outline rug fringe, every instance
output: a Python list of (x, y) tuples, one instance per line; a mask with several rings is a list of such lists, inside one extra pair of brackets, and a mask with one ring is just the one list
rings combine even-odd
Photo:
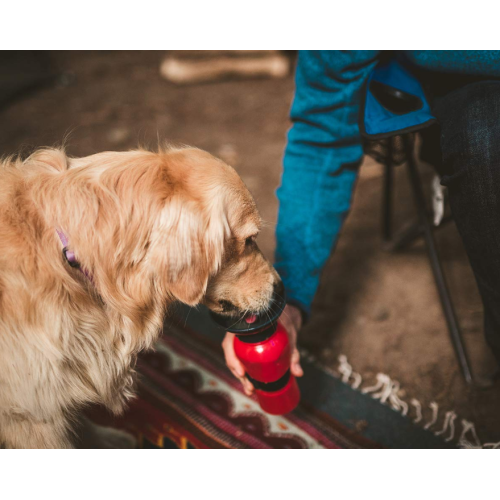
[(414, 398), (409, 402), (414, 406), (415, 406), (416, 417), (413, 421), (414, 423), (418, 423), (423, 419), (421, 405), (419, 401)]
[(424, 425), (424, 429), (428, 430), (432, 426), (437, 422), (438, 417), (439, 407), (437, 403), (435, 402), (431, 402), (429, 406), (431, 408), (432, 412), (432, 417), (430, 421), (426, 424)]
[(437, 436), (443, 436), (445, 442), (456, 441), (459, 448), (468, 449), (500, 449), (500, 442), (482, 444), (477, 434), (474, 423), (464, 419), (460, 419), (461, 432), (457, 439), (458, 430), (455, 424), (458, 415), (453, 411), (447, 411), (444, 416), (442, 428), (436, 431), (430, 429), (439, 421), (439, 405), (435, 402), (430, 402), (429, 407), (432, 412), (431, 418), (425, 423), (423, 418), (422, 405), (417, 399), (412, 398), (409, 404), (400, 397), (401, 390), (400, 383), (384, 373), (377, 373), (375, 384), (362, 388), (363, 379), (361, 375), (354, 371), (346, 356), (342, 354), (338, 356), (338, 373), (322, 365), (317, 359), (304, 349), (300, 349), (301, 355), (307, 360), (319, 366), (326, 372), (364, 394), (370, 394), (372, 398), (378, 400), (383, 404), (387, 405), (404, 416), (409, 416), (410, 405), (414, 407), (416, 415), (412, 422), (421, 424), (425, 430), (432, 432)]

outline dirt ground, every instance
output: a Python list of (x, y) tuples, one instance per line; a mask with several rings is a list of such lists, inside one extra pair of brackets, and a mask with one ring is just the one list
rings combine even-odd
[[(289, 124), (288, 115), (294, 88), (293, 79), (230, 81), (176, 88), (160, 78), (158, 70), (164, 52), (65, 52), (40, 55), (21, 54), (0, 58), (0, 93), (15, 87), (15, 75), (35, 71), (33, 61), (43, 60), (41, 65), (70, 73), (57, 84), (20, 96), (11, 103), (0, 105), (0, 150), (3, 155), (29, 151), (36, 147), (59, 144), (65, 139), (68, 153), (78, 156), (108, 150), (125, 150), (141, 144), (155, 146), (159, 140), (194, 145), (224, 158), (236, 168), (255, 197), (263, 218), (269, 222), (259, 238), (259, 244), (267, 256), (272, 260), (277, 206), (275, 191), (280, 182), (282, 156)], [(402, 253), (395, 254), (384, 250), (380, 233), (382, 171), (380, 166), (368, 160), (362, 167), (353, 206), (336, 250), (325, 269), (311, 320), (301, 333), (301, 344), (332, 369), (338, 368), (337, 357), (342, 352), (366, 383), (373, 383), (378, 372), (386, 373), (401, 383), (403, 399), (417, 398), (423, 405), (426, 419), (432, 414), (426, 406), (434, 400), (440, 405), (440, 423), (446, 410), (454, 410), (460, 417), (473, 421), (483, 442), (500, 440), (500, 389), (498, 385), (486, 390), (468, 389), (461, 377), (448, 335), (423, 243), (418, 243)], [(480, 376), (490, 373), (494, 364), (482, 334), (482, 308), (474, 280), (456, 228), (451, 224), (437, 232), (437, 240), (475, 372)], [(415, 217), (405, 170), (399, 167), (396, 178), (396, 219), (399, 226)]]

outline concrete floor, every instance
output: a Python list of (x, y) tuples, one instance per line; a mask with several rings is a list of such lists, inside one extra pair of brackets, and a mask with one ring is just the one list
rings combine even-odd
[[(58, 88), (53, 86), (24, 97), (0, 111), (0, 151), (7, 154), (60, 143), (64, 137), (69, 154), (80, 156), (106, 150), (125, 150), (141, 144), (154, 146), (158, 139), (197, 146), (225, 159), (236, 168), (255, 197), (266, 224), (258, 242), (269, 259), (273, 256), (277, 201), (274, 194), (280, 180), (282, 156), (289, 122), (288, 113), (293, 95), (293, 77), (280, 80), (231, 81), (177, 88), (160, 79), (158, 69), (162, 52), (109, 53), (51, 53), (48, 58), (55, 66), (75, 73), (73, 85)], [(396, 254), (385, 251), (380, 235), (381, 167), (368, 160), (362, 167), (352, 210), (335, 251), (325, 269), (311, 320), (301, 333), (300, 342), (326, 365), (336, 370), (338, 354), (345, 354), (366, 385), (372, 385), (378, 372), (384, 372), (401, 383), (403, 399), (417, 398), (423, 405), (425, 418), (430, 418), (429, 402), (436, 401), (440, 407), (440, 419), (435, 429), (441, 428), (445, 410), (455, 410), (459, 416), (475, 422), (481, 441), (500, 441), (499, 386), (483, 391), (467, 388), (461, 378), (442, 314), (423, 243), (418, 243), (405, 252)], [(438, 232), (437, 239), (474, 369), (479, 374), (491, 373), (493, 361), (482, 336), (482, 306), (458, 233), (452, 224)], [(415, 217), (404, 169), (399, 167), (396, 178), (396, 226)], [(423, 168), (426, 179), (431, 172)]]

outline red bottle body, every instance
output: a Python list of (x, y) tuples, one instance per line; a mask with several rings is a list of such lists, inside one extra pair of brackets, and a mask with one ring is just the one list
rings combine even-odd
[(259, 402), (263, 410), (271, 414), (280, 415), (292, 411), (297, 405), (300, 399), (300, 392), (294, 376), (289, 373), (291, 354), (287, 331), (278, 321), (275, 331), (267, 338), (263, 339), (257, 335), (249, 336), (235, 336), (234, 343), (235, 354), (243, 364), (250, 379), (254, 384)]

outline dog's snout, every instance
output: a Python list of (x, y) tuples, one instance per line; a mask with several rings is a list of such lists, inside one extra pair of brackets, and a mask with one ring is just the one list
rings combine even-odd
[(274, 283), (273, 288), (273, 293), (279, 296), (284, 296), (284, 285), (280, 278)]
[(227, 313), (238, 312), (238, 309), (231, 301), (227, 300), (220, 300), (219, 303), (223, 313)]

